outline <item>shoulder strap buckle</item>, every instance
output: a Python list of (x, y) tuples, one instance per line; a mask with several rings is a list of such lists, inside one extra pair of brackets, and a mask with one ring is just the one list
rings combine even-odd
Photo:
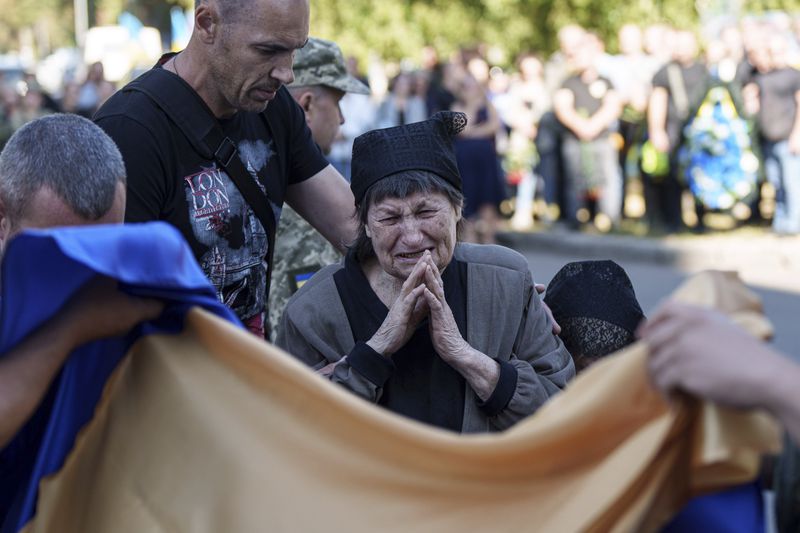
[(220, 143), (214, 153), (214, 157), (222, 166), (227, 168), (230, 164), (232, 159), (237, 152), (236, 146), (229, 137), (225, 136)]

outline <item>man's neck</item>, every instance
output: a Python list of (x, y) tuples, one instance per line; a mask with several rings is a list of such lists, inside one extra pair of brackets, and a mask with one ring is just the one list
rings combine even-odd
[(216, 118), (221, 119), (229, 118), (235, 114), (237, 110), (228, 104), (216, 88), (215, 84), (210, 75), (210, 71), (206, 62), (196, 60), (197, 55), (190, 42), (186, 49), (174, 56), (164, 64), (164, 68), (176, 74), (192, 87), (208, 107)]

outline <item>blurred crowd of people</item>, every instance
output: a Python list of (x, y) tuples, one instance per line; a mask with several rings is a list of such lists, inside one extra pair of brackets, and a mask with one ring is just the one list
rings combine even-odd
[(29, 73), (18, 79), (0, 74), (0, 147), (4, 146), (13, 133), (23, 125), (40, 117), (57, 112), (72, 113), (91, 118), (94, 113), (116, 90), (115, 84), (105, 79), (103, 65), (100, 61), (86, 66), (86, 72), (81, 81), (77, 80), (66, 80), (59, 94), (51, 95), (37, 81), (35, 75)]
[[(606, 231), (622, 228), (626, 219), (642, 222), (636, 226), (656, 235), (687, 231), (704, 232), (707, 213), (723, 212), (735, 223), (769, 224), (780, 234), (800, 233), (800, 128), (797, 124), (797, 103), (800, 98), (800, 55), (799, 24), (784, 13), (767, 17), (742, 19), (738, 24), (722, 25), (701, 43), (693, 32), (660, 24), (643, 27), (628, 23), (619, 29), (615, 55), (606, 51), (606, 43), (594, 32), (571, 23), (558, 31), (558, 50), (547, 58), (531, 51), (520, 55), (511, 69), (488, 62), (485, 45), (464, 49), (445, 60), (431, 46), (422, 50), (420, 66), (411, 68), (404, 62), (395, 71), (382, 64), (364, 76), (354, 58), (349, 59), (348, 69), (371, 87), (372, 95), (347, 94), (340, 104), (345, 121), (328, 157), (348, 178), (353, 138), (368, 130), (422, 121), (438, 111), (448, 109), (466, 112), (470, 123), (458, 139), (456, 148), (466, 196), (467, 241), (492, 243), (502, 216), (508, 216), (512, 229), (525, 230), (537, 223)], [(116, 90), (104, 77), (101, 62), (87, 66), (84, 82), (69, 81), (55, 98), (45, 93), (31, 74), (15, 84), (0, 82), (0, 145), (25, 122), (55, 111), (73, 112), (88, 117)]]
[(489, 63), (483, 47), (463, 49), (447, 60), (441, 60), (432, 48), (424, 49), (421, 69), (401, 69), (388, 83), (383, 95), (380, 79), (370, 75), (374, 96), (347, 95), (342, 104), (346, 122), (331, 155), (335, 164), (346, 175), (352, 138), (368, 129), (419, 121), (444, 108), (466, 112), (470, 124), (456, 145), (467, 203), (465, 213), (470, 222), (467, 239), (479, 242), (492, 242), (500, 217), (499, 205), (514, 229), (528, 229), (538, 220), (545, 224), (560, 223), (572, 229), (591, 227), (610, 232), (627, 219), (639, 220), (651, 234), (705, 231), (707, 213), (726, 213), (734, 223), (769, 224), (781, 235), (800, 232), (800, 194), (793, 169), (800, 159), (800, 130), (797, 126), (797, 101), (800, 96), (800, 44), (791, 18), (784, 16), (754, 18), (724, 26), (701, 44), (693, 32), (660, 24), (644, 27), (626, 23), (618, 32), (617, 54), (610, 54), (599, 35), (577, 25), (567, 25), (558, 31), (559, 50), (547, 58), (534, 53), (522, 53), (511, 70)]
[[(414, 420), (459, 433), (502, 431), (534, 413), (582, 370), (643, 336), (651, 348), (650, 377), (666, 396), (679, 388), (738, 407), (762, 406), (784, 422), (796, 442), (800, 433), (800, 402), (794, 388), (799, 370), (716, 315), (692, 308), (666, 306), (648, 324), (624, 269), (609, 261), (568, 263), (547, 287), (535, 284), (526, 258), (509, 248), (461, 243), (460, 226), (466, 220), (464, 240), (492, 244), (502, 214), (519, 230), (540, 223), (612, 231), (631, 218), (643, 219), (652, 233), (703, 230), (708, 212), (730, 212), (743, 220), (770, 217), (776, 233), (800, 232), (800, 117), (799, 45), (787, 18), (750, 20), (720, 29), (701, 54), (695, 34), (681, 28), (625, 26), (620, 29), (618, 54), (610, 55), (598, 34), (573, 24), (559, 29), (559, 50), (547, 59), (522, 53), (513, 72), (491, 63), (482, 47), (464, 49), (446, 61), (426, 47), (420, 68), (399, 68), (390, 78), (372, 65), (366, 80), (333, 42), (308, 37), (308, 3), (264, 1), (257, 7), (237, 5), (223, 18), (218, 2), (198, 3), (190, 43), (117, 93), (98, 63), (89, 67), (83, 83), (69, 83), (51, 98), (31, 76), (4, 85), (2, 125), (13, 133), (0, 155), (0, 252), (23, 229), (126, 222), (110, 251), (139, 252), (141, 266), (108, 257), (125, 275), (86, 284), (52, 321), (33, 320), (0, 360), (1, 392), (0, 463), (14, 464), (13, 477), (0, 486), (1, 523), (18, 531), (34, 517), (40, 481), (61, 467), (84, 423), (90, 420), (116, 362), (92, 370), (86, 386), (71, 373), (74, 349), (94, 340), (118, 337), (139, 322), (155, 319), (164, 309), (155, 286), (137, 280), (139, 267), (149, 275), (172, 271), (175, 261), (143, 244), (155, 220), (169, 223), (179, 232), (166, 235), (204, 283), (186, 275), (186, 284), (220, 305), (219, 313), (263, 339), (270, 338), (269, 311), (278, 309), (276, 344), (317, 373), (367, 401)], [(738, 502), (695, 499), (688, 512), (740, 522)], [(742, 487), (754, 522), (764, 523), (760, 486)], [(345, 259), (331, 263), (310, 239), (317, 232)], [(726, 354), (733, 346), (749, 361), (766, 360), (766, 371), (755, 373)], [(279, 221), (287, 247), (301, 254), (278, 269)], [(193, 304), (201, 300), (169, 278), (166, 300), (172, 306), (178, 292)], [(294, 294), (284, 308), (269, 291), (273, 278)], [(284, 199), (311, 226), (292, 225), (281, 215)], [(720, 530), (689, 519), (687, 530)], [(762, 209), (768, 188), (774, 198), (772, 212)], [(663, 434), (671, 441), (684, 431), (677, 426)], [(739, 296), (760, 312), (761, 307), (749, 294)], [(775, 394), (756, 394), (770, 380)], [(614, 445), (614, 460), (630, 446)], [(60, 435), (58, 446), (41, 435)], [(142, 242), (124, 235), (141, 231)], [(69, 423), (52, 431), (54, 419)], [(256, 34), (261, 46), (246, 45)], [(71, 310), (92, 307), (91, 315)]]

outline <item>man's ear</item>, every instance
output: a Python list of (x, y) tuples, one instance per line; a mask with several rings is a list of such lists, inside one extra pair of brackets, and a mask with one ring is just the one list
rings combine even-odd
[(298, 104), (305, 111), (307, 123), (310, 119), (309, 115), (312, 113), (312, 108), (314, 101), (314, 95), (313, 91), (306, 90), (301, 93), (297, 99)]
[(4, 249), (6, 244), (10, 237), (12, 232), (12, 224), (10, 219), (4, 202), (0, 198), (0, 250)]
[(220, 18), (219, 11), (216, 4), (213, 0), (206, 0), (198, 3), (194, 13), (194, 30), (198, 35), (201, 41), (206, 44), (212, 44), (220, 31)]

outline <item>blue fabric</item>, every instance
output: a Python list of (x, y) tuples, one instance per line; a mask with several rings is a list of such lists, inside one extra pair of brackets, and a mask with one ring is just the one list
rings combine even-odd
[(92, 417), (106, 381), (133, 342), (149, 333), (182, 331), (185, 313), (193, 306), (199, 306), (240, 326), (234, 314), (217, 300), (216, 293), (195, 261), (191, 251), (177, 230), (161, 221), (146, 224), (61, 228), (26, 232), (13, 239), (6, 251), (2, 266), (2, 300), (0, 304), (0, 357), (56, 314), (79, 288), (96, 275), (104, 275), (118, 280), (121, 288), (131, 294), (159, 298), (166, 302), (165, 310), (157, 320), (139, 326), (127, 336), (89, 343), (72, 353), (33, 416), (0, 454), (0, 533), (16, 533), (34, 516), (39, 482), (42, 478), (59, 470), (73, 446), (77, 433)]
[(765, 516), (763, 505), (762, 491), (758, 483), (751, 483), (721, 492), (692, 499), (682, 510), (662, 531), (662, 533), (691, 533), (702, 532), (725, 533), (763, 533), (765, 529)]

